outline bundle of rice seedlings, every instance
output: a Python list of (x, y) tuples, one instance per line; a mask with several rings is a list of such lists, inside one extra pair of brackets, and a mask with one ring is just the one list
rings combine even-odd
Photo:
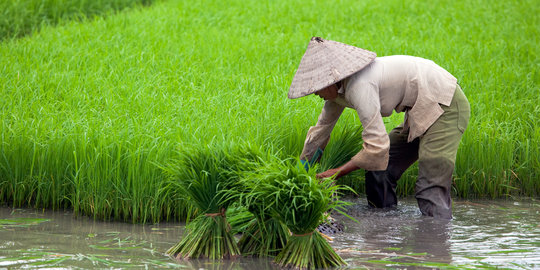
[(233, 204), (235, 205), (230, 206), (226, 212), (227, 220), (230, 225), (232, 229), (232, 234), (234, 235), (241, 234), (246, 231), (254, 217), (255, 216), (244, 207), (237, 204)]
[(186, 233), (179, 243), (168, 250), (168, 254), (178, 259), (203, 258), (216, 259), (231, 258), (241, 255), (226, 218), (226, 210), (234, 202), (233, 198), (237, 197), (239, 182), (237, 178), (238, 172), (244, 170), (243, 166), (248, 166), (249, 162), (244, 162), (246, 156), (242, 149), (227, 147), (217, 147), (197, 146), (183, 151), (179, 160), (171, 164), (167, 171), (179, 182), (179, 186), (186, 202), (192, 204), (198, 213), (197, 217), (188, 223)]
[(292, 233), (286, 245), (276, 257), (275, 262), (282, 266), (303, 269), (323, 268), (334, 267), (346, 264), (344, 260), (336, 253), (327, 241), (316, 229), (323, 220), (325, 212), (334, 209), (344, 214), (342, 210), (346, 203), (331, 195), (336, 194), (347, 188), (333, 184), (333, 179), (316, 180), (316, 170), (307, 171), (292, 160), (286, 160), (279, 163), (271, 164), (258, 171), (256, 178), (257, 185), (252, 192), (253, 196), (264, 199), (265, 203), (271, 210), (288, 228)]
[[(258, 184), (251, 176), (265, 163), (269, 161), (277, 158), (274, 154), (251, 151), (256, 154), (257, 158), (252, 154), (250, 159), (243, 159), (250, 161), (250, 165), (243, 168), (252, 167), (242, 172), (239, 190), (241, 190), (235, 199), (239, 202), (241, 217), (233, 217), (233, 227), (236, 232), (241, 232), (242, 236), (238, 243), (239, 249), (243, 255), (261, 257), (273, 256), (277, 255), (286, 244), (289, 234), (287, 227), (273, 216), (265, 205), (265, 201), (261, 198), (254, 195), (253, 190)], [(248, 215), (242, 211), (248, 211)], [(244, 219), (249, 217), (249, 220)]]
[(239, 249), (243, 255), (262, 257), (275, 256), (283, 249), (287, 242), (289, 235), (289, 231), (285, 225), (273, 216), (271, 214), (268, 209), (264, 207), (263, 199), (251, 197), (248, 204), (248, 208), (254, 217), (249, 224), (238, 243)]

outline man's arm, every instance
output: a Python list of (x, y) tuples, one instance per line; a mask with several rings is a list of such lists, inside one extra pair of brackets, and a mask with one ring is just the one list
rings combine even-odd
[[(320, 114), (316, 125), (310, 128), (307, 134), (303, 150), (300, 156), (300, 159), (308, 162), (315, 162), (319, 159), (330, 138), (330, 135), (345, 107), (331, 100), (326, 101)], [(315, 156), (317, 160), (313, 160)], [(318, 153), (319, 157), (316, 157)]]
[(367, 83), (353, 78), (349, 83), (346, 94), (346, 98), (356, 110), (363, 127), (362, 137), (363, 141), (363, 147), (350, 161), (337, 168), (331, 169), (317, 175), (320, 179), (336, 175), (336, 179), (360, 168), (367, 170), (374, 171), (385, 170), (388, 164), (390, 141), (380, 111), (380, 100), (377, 86), (368, 82)]

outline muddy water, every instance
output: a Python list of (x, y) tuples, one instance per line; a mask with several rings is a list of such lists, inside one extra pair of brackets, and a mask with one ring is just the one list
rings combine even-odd
[[(365, 205), (365, 199), (358, 199), (349, 210), (350, 214), (357, 219), (359, 223), (337, 217), (346, 224), (345, 232), (333, 235), (332, 245), (349, 264), (345, 269), (481, 269), (499, 267), (515, 269), (531, 269), (540, 268), (540, 201), (529, 199), (494, 201), (455, 201), (454, 206), (454, 220), (447, 222), (421, 217), (414, 200), (402, 200), (397, 209), (386, 211), (368, 209)], [(123, 223), (94, 221), (85, 217), (76, 217), (71, 213), (6, 208), (0, 208), (0, 269), (27, 268), (83, 269), (98, 268), (132, 268), (231, 269), (279, 269), (268, 259), (252, 259), (242, 258), (234, 261), (214, 262), (199, 260), (180, 263), (164, 255), (165, 251), (177, 242), (183, 231), (184, 224), (135, 225)]]

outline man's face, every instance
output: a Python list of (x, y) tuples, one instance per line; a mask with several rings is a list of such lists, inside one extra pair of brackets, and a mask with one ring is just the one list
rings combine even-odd
[(314, 93), (316, 95), (325, 100), (332, 100), (338, 97), (338, 89), (335, 83), (325, 88)]

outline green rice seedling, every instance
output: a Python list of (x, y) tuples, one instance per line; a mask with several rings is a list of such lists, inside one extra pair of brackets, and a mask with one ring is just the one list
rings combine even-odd
[[(158, 165), (179, 157), (175, 151), (178, 145), (208, 144), (215, 140), (243, 142), (274, 147), (272, 153), (284, 158), (300, 155), (308, 128), (316, 122), (322, 103), (318, 97), (313, 96), (290, 101), (285, 96), (309, 37), (318, 35), (374, 51), (379, 55), (409, 54), (434, 60), (457, 77), (471, 104), (471, 121), (463, 136), (456, 161), (454, 195), (461, 197), (502, 197), (518, 195), (538, 197), (540, 193), (540, 114), (538, 57), (540, 53), (538, 23), (539, 6), (532, 0), (508, 1), (488, 1), (442, 0), (436, 5), (429, 1), (412, 0), (405, 6), (401, 0), (378, 1), (313, 1), (319, 7), (316, 11), (290, 0), (277, 1), (227, 0), (225, 9), (220, 2), (168, 0), (155, 2), (146, 8), (133, 8), (88, 20), (76, 20), (54, 26), (47, 22), (33, 35), (0, 41), (0, 202), (17, 207), (67, 209), (99, 219), (138, 222), (178, 221), (187, 219), (192, 205), (178, 196), (179, 190), (164, 174)], [(323, 158), (347, 127), (360, 125), (354, 110), (346, 109), (338, 122)], [(411, 167), (399, 182), (397, 191), (400, 196), (413, 194), (417, 172)], [(19, 18), (1, 5), (16, 5), (25, 1), (0, 1), (0, 19), (14, 26)], [(362, 193), (363, 179), (360, 171), (358, 177), (345, 176), (337, 181)], [(402, 115), (396, 115), (386, 124), (388, 131), (404, 120)], [(361, 13), (362, 27), (341, 18), (356, 18)], [(71, 9), (65, 0), (57, 0), (61, 8), (51, 10)], [(49, 3), (53, 0), (27, 0), (36, 3)], [(112, 2), (86, 0), (85, 4)], [(269, 20), (268, 14), (281, 19)], [(32, 9), (20, 8), (21, 13)]]
[(244, 232), (238, 243), (239, 248), (241, 253), (244, 255), (260, 257), (276, 256), (285, 246), (289, 237), (289, 231), (285, 225), (277, 219), (273, 217), (265, 215), (260, 215), (253, 219), (252, 220)]
[[(234, 232), (242, 233), (242, 236), (238, 243), (239, 249), (243, 255), (264, 257), (277, 255), (286, 244), (289, 232), (286, 226), (275, 218), (266, 206), (265, 200), (252, 192), (259, 183), (251, 176), (256, 174), (259, 168), (264, 164), (278, 159), (277, 155), (266, 152), (256, 152), (252, 151), (251, 157), (242, 162), (249, 162), (249, 166), (243, 166), (244, 171), (240, 172), (240, 184), (238, 188), (240, 192), (233, 192), (239, 203), (240, 207), (234, 207), (229, 212), (234, 213), (231, 222)], [(250, 151), (242, 151), (246, 153)]]
[[(352, 158), (362, 147), (362, 143), (363, 141), (361, 135), (363, 128), (357, 125), (352, 125), (348, 122), (345, 126), (341, 125), (336, 127), (334, 132), (328, 145), (324, 151), (322, 158), (320, 160), (320, 167), (319, 171), (324, 171), (332, 168), (336, 168), (344, 164)], [(364, 170), (357, 170), (337, 180), (337, 183), (341, 185), (345, 185), (349, 187), (357, 193), (364, 190)], [(349, 120), (348, 117), (343, 120)], [(354, 114), (353, 117), (357, 117)]]
[[(287, 242), (289, 235), (289, 231), (285, 225), (277, 219), (266, 205), (264, 198), (259, 196), (259, 194), (252, 191), (256, 189), (259, 182), (248, 176), (242, 181), (245, 186), (245, 191), (246, 195), (243, 203), (252, 215), (253, 217), (243, 232), (242, 236), (238, 243), (239, 249), (243, 255), (263, 257), (272, 256), (276, 256), (283, 248)], [(248, 175), (253, 175), (253, 173), (248, 173)]]
[(205, 258), (214, 259), (233, 258), (240, 255), (236, 241), (231, 233), (230, 225), (227, 223), (224, 211), (217, 213), (205, 213), (199, 216), (189, 223), (187, 227), (188, 232), (180, 242), (166, 252), (177, 259), (192, 259)]
[(346, 126), (341, 128), (331, 139), (328, 145), (324, 151), (323, 155), (320, 161), (320, 169), (322, 171), (338, 167), (342, 165), (351, 159), (362, 147), (362, 137), (361, 135), (363, 128), (360, 126), (353, 125), (355, 126)]
[(325, 268), (346, 265), (345, 261), (335, 252), (327, 241), (316, 229), (323, 219), (325, 212), (334, 209), (340, 211), (345, 204), (334, 196), (346, 188), (333, 185), (333, 179), (318, 180), (315, 176), (315, 170), (307, 171), (290, 159), (278, 163), (273, 163), (260, 170), (254, 178), (257, 183), (256, 187), (253, 191), (254, 196), (264, 198), (265, 202), (271, 210), (289, 229), (292, 233), (285, 247), (275, 258), (275, 262), (284, 267), (293, 267), (302, 269)]
[(233, 235), (240, 234), (246, 230), (249, 225), (254, 217), (252, 213), (249, 212), (246, 208), (236, 204), (234, 204), (228, 208), (226, 213), (227, 217), (227, 220), (231, 226)]
[(12, 37), (20, 37), (37, 30), (44, 25), (54, 25), (66, 20), (80, 20), (110, 13), (140, 4), (146, 5), (150, 4), (153, 0), (19, 0), (17, 1), (0, 1), (0, 40)]
[(239, 171), (247, 170), (251, 165), (250, 160), (255, 159), (256, 155), (251, 154), (249, 148), (225, 146), (199, 146), (183, 149), (180, 160), (171, 166), (172, 175), (178, 182), (186, 202), (192, 204), (199, 215), (187, 225), (187, 233), (178, 244), (169, 249), (167, 253), (179, 259), (200, 258), (219, 259), (235, 257), (241, 255), (232, 232), (231, 228), (226, 219), (226, 209), (232, 205), (237, 195), (241, 190), (237, 175)]

